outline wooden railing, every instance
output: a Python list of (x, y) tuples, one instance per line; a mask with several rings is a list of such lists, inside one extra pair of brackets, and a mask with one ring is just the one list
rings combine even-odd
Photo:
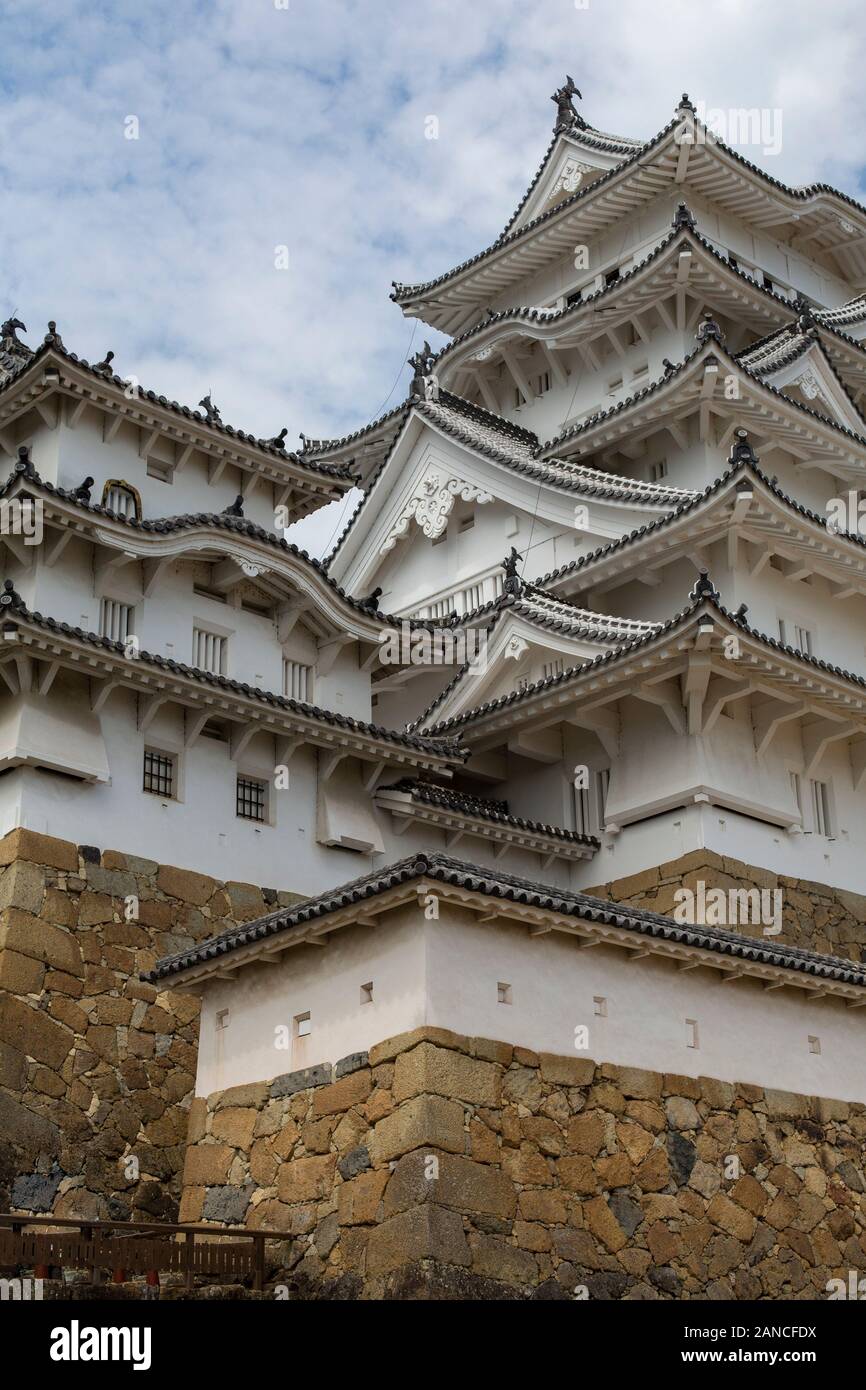
[(146, 1275), (148, 1283), (157, 1284), (160, 1272), (183, 1274), (187, 1290), (192, 1288), (195, 1276), (216, 1276), (225, 1282), (237, 1283), (252, 1277), (254, 1290), (262, 1290), (264, 1279), (264, 1241), (290, 1239), (289, 1234), (184, 1224), (91, 1221), (59, 1217), (0, 1213), (0, 1268), (34, 1267), (37, 1277), (47, 1278), (50, 1268), (90, 1269), (92, 1282), (99, 1282), (101, 1270), (111, 1270), (113, 1282), (125, 1282), (128, 1275)]

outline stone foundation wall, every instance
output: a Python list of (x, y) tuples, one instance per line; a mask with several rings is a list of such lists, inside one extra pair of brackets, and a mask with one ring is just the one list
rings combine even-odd
[[(704, 848), (640, 873), (585, 890), (591, 895), (643, 907), (672, 916), (676, 905), (675, 892), (678, 887), (690, 888), (694, 893), (698, 881), (702, 881), (707, 889), (780, 889), (782, 894), (782, 932), (773, 940), (827, 954), (833, 954), (860, 963), (866, 959), (866, 896), (814, 882), (777, 874), (723, 856)], [(761, 924), (745, 924), (735, 928), (747, 934), (761, 936)]]
[(366, 1054), (193, 1100), (180, 1217), (289, 1233), (288, 1281), (296, 1296), (383, 1298), (811, 1299), (825, 1297), (828, 1279), (866, 1270), (866, 1185), (863, 1166), (866, 1106), (604, 1064), (577, 1057), (541, 1056), (517, 1047), (426, 1028), (383, 1042)]
[(0, 1208), (94, 1218), (176, 1220), (188, 1114), (196, 1073), (199, 1001), (179, 990), (159, 990), (138, 979), (160, 957), (296, 898), (238, 883), (220, 883), (208, 877), (119, 852), (83, 846), (18, 829), (0, 841)]

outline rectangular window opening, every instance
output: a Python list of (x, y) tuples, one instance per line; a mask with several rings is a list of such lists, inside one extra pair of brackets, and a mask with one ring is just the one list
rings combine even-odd
[(311, 1014), (308, 1012), (294, 1017), (294, 1028), (295, 1036), (299, 1038), (311, 1035)]
[(512, 986), (507, 983), (499, 982), (497, 985), (497, 995), (498, 1003), (511, 1005), (512, 1001)]
[(174, 756), (161, 753), (147, 748), (144, 753), (143, 780), (143, 791), (169, 799), (175, 799), (175, 790), (176, 760)]
[(360, 985), (360, 1003), (363, 1004), (373, 1003), (373, 981)]
[(236, 813), (238, 817), (261, 822), (266, 821), (267, 805), (267, 784), (260, 779), (242, 776), (238, 776), (236, 788)]

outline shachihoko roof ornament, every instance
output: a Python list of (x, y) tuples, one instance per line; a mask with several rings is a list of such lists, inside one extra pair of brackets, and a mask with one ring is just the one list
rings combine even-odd
[(552, 94), (551, 99), (557, 106), (557, 116), (554, 128), (554, 135), (575, 128), (584, 130), (589, 128), (588, 124), (576, 110), (573, 104), (574, 96), (582, 101), (582, 94), (577, 88), (572, 77), (567, 75), (565, 84)]
[(210, 391), (198, 404), (204, 409), (207, 421), (221, 423), (221, 415), (219, 410), (212, 402)]
[(105, 357), (101, 362), (94, 364), (93, 370), (97, 372), (113, 374), (115, 369), (111, 365), (115, 355), (113, 351), (108, 350)]
[(504, 593), (519, 594), (521, 589), (521, 580), (517, 570), (521, 559), (520, 554), (513, 545), (510, 552), (501, 563), (505, 574)]
[(413, 369), (413, 376), (410, 387), (410, 399), (417, 399), (424, 400), (427, 396), (427, 382), (437, 355), (430, 347), (429, 342), (425, 341), (422, 348), (415, 354), (408, 359), (408, 363)]

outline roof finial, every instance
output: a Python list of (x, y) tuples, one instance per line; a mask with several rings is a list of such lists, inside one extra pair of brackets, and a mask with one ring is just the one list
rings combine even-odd
[(689, 97), (688, 93), (683, 93), (678, 104), (678, 111), (688, 110), (694, 114), (696, 109)]
[(425, 340), (422, 349), (408, 359), (408, 363), (413, 369), (413, 376), (410, 388), (410, 398), (423, 400), (429, 398), (430, 394), (427, 386), (427, 382), (437, 355), (431, 349), (429, 343)]
[(26, 332), (26, 327), (24, 323), (13, 314), (11, 317), (5, 321), (0, 326), (0, 338), (11, 340), (11, 344), (15, 344), (16, 346), (23, 347), (17, 337), (17, 331)]
[(504, 592), (510, 594), (519, 594), (521, 589), (521, 579), (518, 573), (518, 566), (521, 559), (520, 552), (512, 545), (510, 552), (501, 563), (505, 575)]
[(718, 600), (719, 596), (718, 592), (709, 577), (708, 572), (704, 567), (700, 571), (700, 576), (693, 589), (690, 596), (694, 599), (707, 598)]
[(576, 126), (581, 129), (588, 129), (587, 123), (574, 108), (573, 97), (583, 100), (581, 92), (577, 88), (572, 77), (567, 75), (565, 84), (552, 94), (551, 99), (557, 106), (557, 117), (554, 127), (554, 135), (570, 129)]
[(725, 336), (720, 326), (714, 319), (710, 312), (706, 312), (696, 334), (696, 338), (699, 343), (703, 344), (712, 338), (720, 344), (724, 346)]
[(61, 337), (57, 330), (56, 321), (52, 320), (48, 322), (48, 331), (44, 338), (44, 344), (51, 344), (63, 351), (66, 351)]
[(736, 430), (737, 441), (732, 448), (729, 462), (733, 464), (749, 463), (757, 466), (758, 460), (748, 439), (748, 432), (743, 428)]
[(113, 369), (111, 365), (115, 355), (113, 351), (109, 350), (102, 362), (94, 365), (93, 370), (103, 374), (113, 375)]
[(794, 302), (794, 306), (797, 311), (797, 328), (801, 333), (814, 335), (817, 327), (812, 304), (798, 290)]
[(14, 587), (14, 582), (10, 579), (6, 579), (3, 584), (3, 591), (0, 595), (0, 605), (6, 607), (11, 606), (23, 609), (24, 605), (22, 598), (16, 591)]
[(685, 202), (680, 202), (676, 210), (672, 223), (673, 230), (677, 231), (685, 228), (694, 231), (696, 227), (696, 220), (691, 212)]
[(266, 446), (285, 451), (285, 442), (288, 432), (287, 428), (283, 428), (277, 435), (269, 439), (262, 441)]
[(221, 515), (243, 518), (244, 512), (244, 499), (242, 494), (238, 494), (233, 503), (223, 509)]
[(210, 390), (207, 395), (198, 403), (205, 411), (206, 417), (208, 423), (221, 423), (221, 417), (219, 409), (212, 403)]
[(31, 457), (29, 445), (20, 445), (18, 448), (18, 456), (14, 470), (17, 474), (22, 475), (30, 479), (38, 479)]

